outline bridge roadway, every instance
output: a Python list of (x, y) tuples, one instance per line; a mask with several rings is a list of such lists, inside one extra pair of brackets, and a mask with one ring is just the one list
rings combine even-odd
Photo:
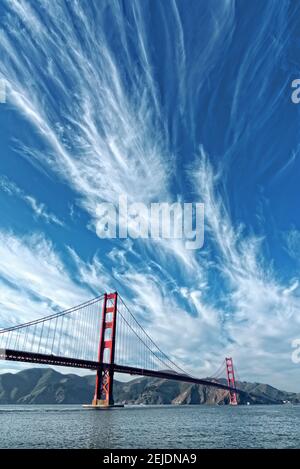
[[(8, 349), (0, 349), (0, 360), (17, 361), (17, 362), (59, 366), (79, 368), (83, 369), (96, 370), (100, 368), (99, 362), (44, 354), (27, 352)], [(195, 378), (189, 375), (166, 371), (167, 370), (158, 371), (115, 364), (112, 365), (103, 363), (102, 365), (105, 369), (112, 368), (114, 372), (133, 375), (144, 376), (166, 379), (199, 384), (229, 391), (234, 389), (230, 387), (212, 380)], [(236, 388), (235, 391), (240, 394), (246, 394), (245, 392)]]

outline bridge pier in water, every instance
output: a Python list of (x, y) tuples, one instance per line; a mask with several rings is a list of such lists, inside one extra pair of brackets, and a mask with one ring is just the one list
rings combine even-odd
[[(116, 291), (115, 293), (104, 294), (102, 313), (102, 320), (98, 353), (98, 360), (100, 367), (97, 371), (94, 397), (92, 403), (92, 407), (97, 408), (107, 408), (115, 406), (113, 396), (113, 378), (114, 372), (113, 368), (115, 353), (116, 323), (117, 315), (117, 303), (118, 295)], [(104, 362), (107, 365), (103, 365)]]

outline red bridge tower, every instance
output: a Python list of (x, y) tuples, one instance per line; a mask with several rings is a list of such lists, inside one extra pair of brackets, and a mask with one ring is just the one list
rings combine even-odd
[(102, 322), (98, 353), (98, 361), (101, 365), (97, 372), (94, 398), (92, 402), (92, 407), (105, 407), (114, 406), (113, 393), (113, 376), (114, 372), (113, 368), (115, 352), (116, 322), (117, 310), (117, 299), (118, 295), (116, 291), (115, 293), (104, 294), (102, 313)]
[(238, 404), (237, 399), (237, 395), (235, 389), (236, 389), (235, 378), (233, 363), (233, 361), (231, 357), (229, 358), (225, 358), (226, 366), (227, 378), (228, 386), (232, 388), (229, 392), (230, 401), (230, 405), (236, 405)]

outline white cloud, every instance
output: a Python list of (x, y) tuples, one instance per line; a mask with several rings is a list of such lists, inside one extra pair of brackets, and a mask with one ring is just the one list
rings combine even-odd
[[(80, 193), (83, 205), (93, 214), (95, 210), (95, 203), (102, 201), (116, 201), (119, 194), (126, 194), (134, 200), (148, 200), (163, 192), (168, 182), (168, 169), (165, 165), (167, 154), (163, 133), (150, 110), (153, 100), (152, 91), (147, 90), (138, 75), (133, 76), (134, 100), (130, 99), (115, 58), (101, 30), (97, 39), (93, 38), (82, 9), (79, 4), (74, 12), (81, 23), (82, 32), (93, 45), (90, 50), (97, 67), (92, 67), (86, 55), (82, 52), (74, 30), (64, 19), (65, 12), (60, 3), (49, 3), (47, 14), (57, 22), (62, 21), (63, 38), (53, 30), (45, 35), (45, 29), (29, 3), (12, 1), (11, 8), (39, 38), (39, 52), (47, 57), (49, 65), (49, 79), (53, 81), (65, 107), (63, 111), (68, 124), (62, 125), (57, 115), (56, 108), (52, 108), (47, 114), (40, 105), (40, 92), (45, 92), (46, 85), (42, 82), (43, 89), (35, 90), (28, 88), (35, 65), (35, 61), (25, 69), (19, 55), (19, 46), (26, 48), (26, 54), (36, 58), (37, 51), (30, 37), (21, 30), (15, 31), (13, 23), (9, 25), (12, 41), (2, 30), (2, 37), (7, 59), (2, 63), (2, 73), (10, 79), (9, 99), (31, 122), (47, 142), (50, 150), (48, 154), (37, 154), (38, 158), (58, 172)], [(61, 81), (60, 68), (66, 70), (72, 78), (76, 92), (75, 100), (64, 100), (71, 90)], [(28, 149), (29, 153), (34, 159), (37, 155)], [(44, 99), (50, 98), (46, 94)]]
[(285, 248), (291, 258), (296, 261), (299, 262), (300, 256), (300, 231), (294, 228), (283, 234), (283, 238), (285, 243)]
[[(206, 210), (206, 228), (209, 232), (214, 242), (214, 247), (217, 254), (217, 267), (221, 273), (228, 289), (223, 292), (228, 311), (224, 326), (233, 342), (228, 348), (243, 369), (246, 376), (254, 377), (258, 380), (262, 375), (266, 381), (280, 384), (282, 376), (277, 376), (277, 370), (285, 370), (291, 366), (291, 341), (294, 336), (295, 324), (299, 325), (300, 299), (298, 292), (299, 279), (292, 278), (288, 284), (280, 282), (268, 266), (264, 257), (262, 239), (254, 236), (246, 236), (241, 226), (234, 228), (225, 205), (216, 189), (220, 180), (221, 174), (214, 174), (205, 151), (201, 147), (198, 163), (198, 168), (194, 175), (197, 189), (204, 199)], [(295, 375), (298, 370), (294, 369)]]
[(47, 223), (53, 223), (58, 225), (62, 227), (64, 223), (56, 216), (48, 211), (44, 203), (40, 203), (32, 196), (27, 194), (20, 188), (14, 183), (4, 176), (0, 176), (0, 190), (1, 190), (11, 196), (17, 197), (24, 201), (33, 210), (35, 217), (43, 219)]
[(107, 269), (101, 262), (96, 254), (91, 262), (84, 262), (72, 248), (67, 248), (75, 264), (76, 269), (75, 270), (79, 283), (84, 285), (88, 288), (92, 289), (96, 297), (105, 292), (114, 291), (113, 285), (113, 281)]
[(74, 306), (90, 298), (91, 294), (88, 289), (84, 289), (73, 281), (59, 256), (55, 251), (53, 245), (41, 235), (36, 234), (29, 236), (20, 237), (8, 232), (0, 232), (0, 257), (1, 299), (2, 305), (1, 316), (5, 321), (10, 318), (13, 311), (23, 319), (28, 315), (28, 320), (37, 317), (46, 315), (50, 308), (63, 309)]

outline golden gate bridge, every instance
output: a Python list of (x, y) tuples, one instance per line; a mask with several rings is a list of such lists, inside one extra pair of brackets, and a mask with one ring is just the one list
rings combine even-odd
[(105, 408), (114, 406), (113, 389), (114, 373), (119, 373), (160, 378), (180, 381), (209, 386), (228, 391), (230, 405), (238, 405), (237, 394), (247, 394), (236, 387), (235, 374), (231, 356), (225, 359), (225, 366), (227, 378), (227, 384), (220, 383), (215, 376), (203, 379), (192, 376), (170, 359), (153, 340), (134, 316), (120, 295), (115, 292), (105, 294), (67, 310), (25, 323), (5, 328), (0, 330), (0, 359), (19, 362), (79, 368), (92, 370), (96, 371), (95, 393), (90, 407), (97, 408)]

